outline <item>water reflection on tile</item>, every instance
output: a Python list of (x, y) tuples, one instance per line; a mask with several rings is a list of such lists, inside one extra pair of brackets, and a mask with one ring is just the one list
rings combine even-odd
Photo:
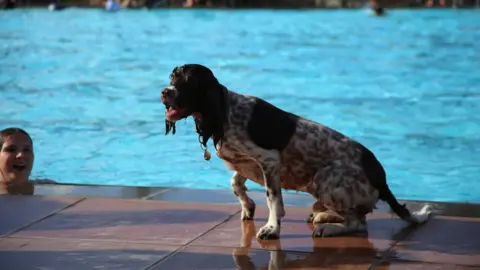
[(368, 269), (373, 260), (370, 256), (351, 256), (345, 257), (344, 254), (313, 252), (294, 252), (276, 251), (256, 250), (248, 248), (229, 248), (207, 247), (187, 247), (187, 248), (169, 258), (152, 269), (154, 270), (187, 269), (244, 269), (248, 270), (253, 269), (312, 269), (339, 269), (362, 270)]
[(396, 245), (391, 256), (396, 259), (409, 260), (436, 263), (455, 264), (455, 263), (463, 265), (480, 267), (480, 236), (479, 232), (480, 226), (480, 219), (453, 217), (435, 217), (412, 233), (409, 237)]
[(374, 268), (376, 270), (433, 270), (474, 270), (475, 268), (465, 266), (448, 264), (438, 264), (426, 263), (410, 261), (405, 261), (397, 260), (395, 261), (386, 262), (383, 264), (379, 265)]
[(313, 252), (331, 252), (337, 254), (358, 254), (362, 256), (372, 257), (379, 257), (378, 253), (386, 250), (399, 240), (407, 235), (407, 231), (411, 230), (404, 221), (398, 219), (389, 214), (383, 213), (374, 213), (368, 217), (368, 235), (347, 236), (330, 238), (312, 238), (313, 225), (304, 221), (310, 212), (308, 209), (300, 208), (288, 208), (286, 216), (282, 221), (282, 228), (280, 240), (257, 240), (255, 237), (256, 232), (265, 224), (268, 216), (268, 210), (264, 207), (257, 207), (257, 211), (255, 221), (241, 222), (239, 214), (227, 222), (222, 224), (207, 234), (194, 241), (191, 245), (199, 245), (206, 246), (214, 242), (216, 246), (233, 247), (246, 247), (275, 250)]

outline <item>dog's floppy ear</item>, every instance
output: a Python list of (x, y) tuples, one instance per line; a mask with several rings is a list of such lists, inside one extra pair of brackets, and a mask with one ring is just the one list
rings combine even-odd
[(202, 115), (202, 121), (198, 125), (196, 129), (200, 131), (201, 143), (206, 147), (209, 137), (213, 137), (214, 145), (216, 148), (217, 143), (224, 137), (224, 125), (226, 121), (226, 111), (227, 107), (226, 100), (227, 89), (219, 83), (217, 79), (211, 73), (200, 78), (199, 85), (202, 89), (203, 95), (201, 103), (202, 109), (201, 111)]

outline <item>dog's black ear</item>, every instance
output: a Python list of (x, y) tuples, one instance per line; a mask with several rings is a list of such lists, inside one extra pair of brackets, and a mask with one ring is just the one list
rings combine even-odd
[(175, 122), (169, 121), (170, 120), (165, 120), (165, 135), (168, 135), (171, 129), (172, 131), (172, 135), (175, 135), (176, 131), (176, 129)]
[(208, 118), (212, 133), (215, 147), (219, 141), (223, 138), (224, 134), (224, 125), (226, 121), (226, 92), (226, 88), (222, 85), (217, 82), (216, 84), (207, 89), (205, 99), (205, 103), (206, 105), (205, 110), (205, 114), (208, 115)]
[(201, 108), (202, 120), (197, 129), (201, 138), (201, 142), (205, 147), (210, 137), (213, 137), (214, 147), (224, 137), (224, 125), (226, 121), (226, 114), (227, 106), (226, 99), (227, 89), (222, 85), (218, 81), (210, 71), (209, 74), (203, 74), (198, 80), (198, 86), (202, 93), (201, 102)]

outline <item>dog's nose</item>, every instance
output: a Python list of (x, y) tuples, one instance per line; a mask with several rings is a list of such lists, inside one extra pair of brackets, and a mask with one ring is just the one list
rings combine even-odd
[(167, 88), (166, 88), (162, 90), (161, 95), (163, 98), (172, 97), (173, 91), (173, 89)]

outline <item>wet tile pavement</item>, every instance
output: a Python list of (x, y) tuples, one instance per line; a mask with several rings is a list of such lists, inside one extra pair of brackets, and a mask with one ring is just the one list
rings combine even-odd
[[(480, 269), (480, 205), (435, 203), (436, 214), (427, 224), (417, 227), (408, 227), (406, 223), (389, 212), (388, 206), (379, 203), (377, 211), (368, 216), (368, 234), (333, 238), (313, 239), (311, 235), (313, 227), (304, 221), (310, 212), (312, 200), (303, 194), (286, 194), (285, 199), (287, 213), (282, 223), (282, 231), (280, 240), (256, 240), (255, 233), (266, 221), (268, 213), (263, 192), (250, 192), (258, 205), (254, 221), (242, 222), (239, 215), (240, 207), (230, 191), (210, 190), (144, 188), (62, 185), (45, 185), (36, 187), (36, 196), (16, 196), (0, 195), (0, 270), (49, 269), (186, 269), (412, 269)], [(422, 202), (406, 202), (418, 209)]]

